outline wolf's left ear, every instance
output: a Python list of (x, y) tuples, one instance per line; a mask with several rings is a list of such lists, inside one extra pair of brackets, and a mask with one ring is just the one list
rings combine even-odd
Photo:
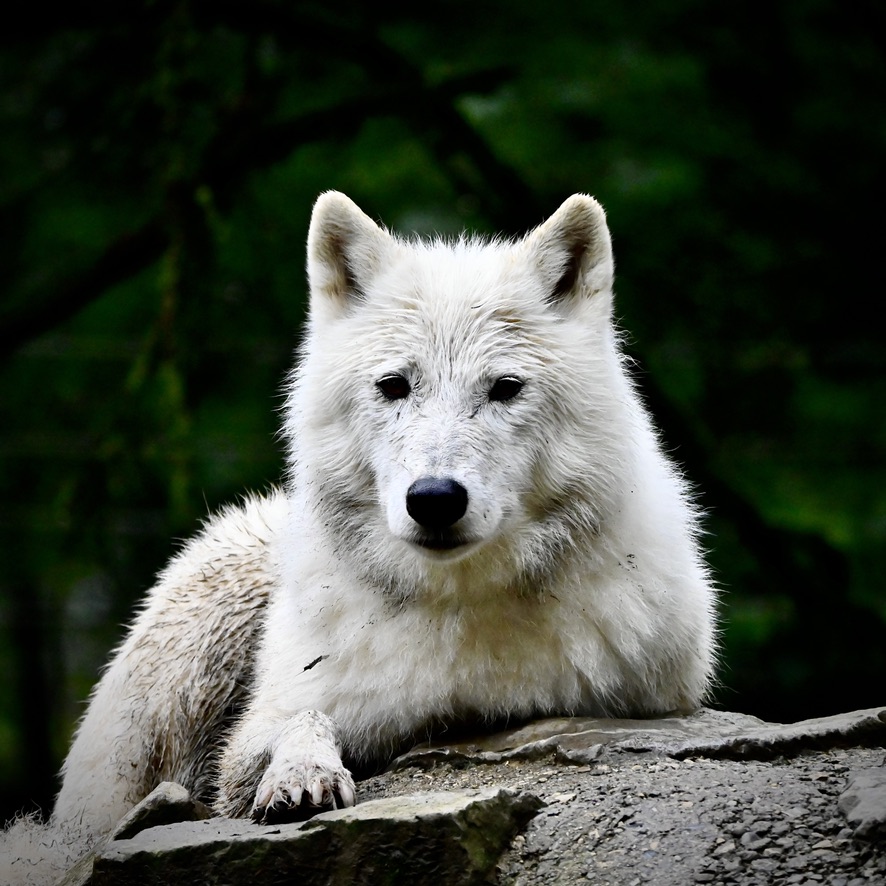
[(393, 238), (364, 213), (353, 201), (340, 192), (330, 191), (322, 194), (314, 205), (307, 242), (307, 265), (311, 296), (311, 311), (321, 309), (334, 315), (341, 315), (356, 301), (364, 298), (365, 288), (380, 269), (393, 243)]
[(545, 278), (551, 303), (568, 307), (574, 300), (589, 297), (599, 293), (610, 295), (614, 277), (614, 264), (610, 236), (603, 209), (595, 199), (583, 194), (575, 194), (567, 199), (553, 215), (526, 236), (523, 242), (533, 256), (535, 263)]

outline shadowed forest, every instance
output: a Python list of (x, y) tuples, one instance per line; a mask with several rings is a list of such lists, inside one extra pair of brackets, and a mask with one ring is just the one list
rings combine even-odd
[(617, 308), (646, 402), (706, 508), (709, 555), (722, 589), (723, 660), (715, 705), (782, 722), (883, 704), (886, 669), (886, 348), (877, 306), (882, 284), (886, 70), (882, 45), (886, 7), (873, 1), (781, 0), (764, 8), (736, 2), (451, 3), (385, 13), (384, 4), (157, 0), (113, 5), (21, 6), (0, 32), (0, 724), (0, 812), (51, 805), (57, 770), (90, 687), (154, 575), (209, 510), (280, 480), (282, 461), (276, 434), (282, 379), (290, 366), (305, 308), (304, 245), (311, 205), (321, 190), (342, 189), (370, 214), (401, 232), (525, 232), (577, 190), (594, 194), (606, 208), (615, 243)]

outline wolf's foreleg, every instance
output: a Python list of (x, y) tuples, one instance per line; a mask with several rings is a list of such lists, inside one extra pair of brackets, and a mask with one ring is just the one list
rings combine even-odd
[(289, 817), (305, 817), (315, 811), (355, 805), (356, 799), (353, 779), (343, 764), (335, 723), (322, 712), (308, 710), (287, 718), (264, 718), (254, 712), (246, 716), (234, 733), (221, 759), (217, 812), (232, 817), (252, 816), (257, 821), (266, 822)]

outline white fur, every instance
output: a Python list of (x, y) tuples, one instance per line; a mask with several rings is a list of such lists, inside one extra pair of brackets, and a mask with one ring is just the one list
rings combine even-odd
[[(279, 805), (353, 803), (353, 784), (340, 756), (353, 764), (381, 759), (432, 728), (466, 718), (526, 717), (551, 714), (644, 715), (697, 708), (709, 687), (714, 661), (714, 593), (698, 547), (697, 515), (678, 472), (665, 456), (625, 369), (612, 316), (612, 253), (603, 211), (592, 198), (575, 194), (542, 226), (516, 242), (420, 242), (401, 240), (378, 227), (342, 194), (326, 193), (316, 204), (309, 236), (310, 320), (300, 362), (291, 379), (285, 425), (291, 465), (286, 490), (216, 517), (164, 573), (95, 692), (68, 759), (53, 824), (79, 820), (87, 837), (104, 833), (155, 784), (170, 777), (203, 794), (211, 792), (216, 760), (219, 811), (262, 818)], [(421, 478), (447, 478), (468, 491), (465, 514), (443, 536), (457, 546), (446, 551), (423, 547), (427, 534), (407, 512), (407, 491)], [(409, 396), (388, 400), (376, 383), (393, 374), (409, 382)], [(490, 399), (490, 389), (502, 377), (519, 379), (524, 387), (511, 399)], [(231, 733), (223, 713), (233, 697), (246, 699), (245, 712)]]

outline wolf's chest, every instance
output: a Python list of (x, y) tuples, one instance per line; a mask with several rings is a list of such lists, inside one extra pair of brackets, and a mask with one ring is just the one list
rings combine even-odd
[(518, 604), (485, 611), (425, 611), (418, 609), (378, 619), (345, 637), (333, 656), (317, 665), (313, 688), (317, 706), (331, 714), (347, 735), (375, 735), (373, 742), (410, 734), (427, 722), (466, 717), (528, 716), (559, 711), (566, 712), (579, 706), (585, 687), (558, 635), (555, 619)]

